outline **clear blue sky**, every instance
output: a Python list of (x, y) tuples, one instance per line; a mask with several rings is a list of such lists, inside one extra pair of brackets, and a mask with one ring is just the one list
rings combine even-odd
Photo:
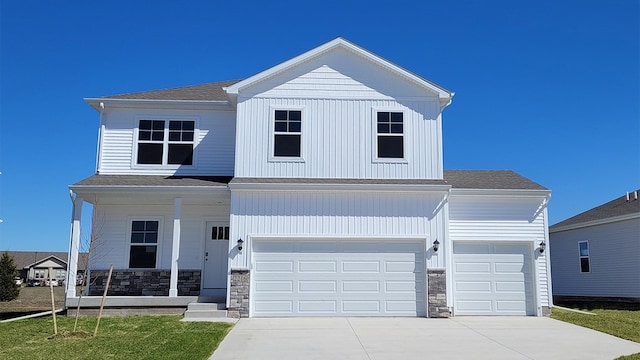
[(288, 1), (46, 1), (0, 1), (0, 219), (0, 250), (68, 250), (70, 208), (68, 185), (94, 174), (99, 114), (83, 102), (83, 98), (196, 84), (221, 80), (245, 78), (335, 38), (341, 36), (456, 93), (453, 104), (444, 111), (445, 169), (512, 169), (553, 190), (549, 211), (552, 224), (640, 187), (640, 12), (637, 0), (513, 1)]

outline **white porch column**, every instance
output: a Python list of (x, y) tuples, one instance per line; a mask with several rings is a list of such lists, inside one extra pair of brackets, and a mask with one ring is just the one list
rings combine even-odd
[(72, 198), (72, 214), (70, 234), (70, 245), (68, 257), (66, 284), (66, 297), (76, 297), (76, 281), (78, 266), (78, 258), (80, 243), (80, 239), (82, 208), (84, 200), (80, 197)]
[(179, 254), (181, 226), (181, 209), (182, 203), (181, 198), (175, 198), (174, 203), (174, 213), (173, 234), (172, 247), (171, 270), (170, 282), (169, 297), (177, 297), (178, 295), (177, 285), (178, 279), (178, 266)]

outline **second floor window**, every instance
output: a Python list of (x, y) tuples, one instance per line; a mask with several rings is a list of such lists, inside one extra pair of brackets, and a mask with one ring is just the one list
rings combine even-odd
[(404, 133), (403, 112), (377, 112), (377, 158), (391, 158), (400, 159), (404, 158)]
[(193, 165), (193, 158), (195, 126), (195, 121), (172, 120), (168, 121), (162, 120), (140, 120), (138, 130), (138, 143), (137, 164), (166, 165)]
[(301, 110), (275, 110), (274, 122), (274, 157), (293, 157), (297, 158), (301, 157)]

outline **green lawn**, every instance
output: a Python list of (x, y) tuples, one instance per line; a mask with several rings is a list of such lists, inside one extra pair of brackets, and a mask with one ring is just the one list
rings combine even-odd
[[(640, 343), (640, 311), (606, 310), (601, 309), (587, 310), (598, 315), (594, 315), (582, 314), (565, 310), (554, 308), (551, 315), (552, 318), (589, 328), (616, 336), (625, 339)], [(621, 357), (615, 360), (640, 360), (640, 353)]]
[[(58, 316), (58, 331), (61, 336), (52, 338), (53, 332), (53, 321), (51, 316), (40, 318), (23, 320), (0, 324), (0, 359), (30, 360), (43, 359), (133, 359), (137, 360), (150, 359), (208, 359), (231, 328), (230, 323), (180, 322), (181, 316), (152, 316), (106, 317), (101, 320), (99, 332), (96, 337), (71, 336), (70, 332), (73, 328), (73, 318)], [(78, 330), (92, 334), (97, 319), (93, 317), (80, 317)]]

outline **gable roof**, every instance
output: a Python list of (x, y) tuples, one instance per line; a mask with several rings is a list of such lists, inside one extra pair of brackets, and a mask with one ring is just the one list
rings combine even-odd
[(335, 39), (306, 52), (293, 58), (236, 83), (226, 88), (226, 92), (231, 96), (237, 96), (240, 91), (262, 81), (282, 73), (292, 68), (337, 48), (341, 48), (356, 54), (388, 71), (406, 79), (420, 86), (437, 94), (440, 100), (441, 109), (445, 107), (450, 103), (454, 93), (440, 86), (394, 64), (340, 37)]
[(601, 221), (606, 221), (607, 219), (611, 219), (629, 216), (634, 217), (634, 215), (640, 216), (640, 200), (635, 196), (640, 190), (639, 189), (629, 194), (629, 198), (627, 201), (627, 194), (606, 203), (581, 213), (555, 224), (548, 229), (551, 231), (561, 231), (561, 229), (568, 227), (578, 226), (582, 224)]
[(214, 82), (202, 84), (157, 90), (138, 92), (99, 97), (103, 99), (120, 99), (143, 100), (170, 100), (211, 101), (227, 101), (227, 96), (224, 88), (232, 85), (241, 80), (229, 80), (227, 81)]

